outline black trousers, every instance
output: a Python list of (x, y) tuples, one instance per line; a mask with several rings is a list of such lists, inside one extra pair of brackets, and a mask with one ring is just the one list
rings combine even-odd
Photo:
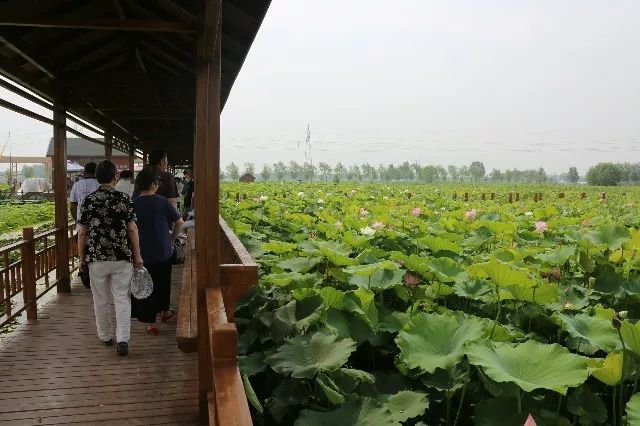
[(138, 300), (132, 296), (132, 316), (137, 318), (139, 321), (147, 323), (154, 323), (159, 312), (169, 310), (170, 302), (171, 284), (172, 258), (169, 258), (166, 262), (144, 265), (151, 276), (153, 283), (153, 292), (148, 298)]

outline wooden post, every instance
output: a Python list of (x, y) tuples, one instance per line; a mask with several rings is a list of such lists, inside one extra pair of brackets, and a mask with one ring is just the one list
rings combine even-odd
[(516, 192), (515, 197), (515, 201), (518, 202), (519, 202), (520, 198), (520, 196), (519, 192)]
[(207, 394), (213, 390), (212, 363), (209, 342), (209, 331), (206, 298), (206, 288), (220, 287), (220, 234), (219, 211), (220, 134), (221, 54), (221, 24), (221, 0), (205, 1), (204, 24), (198, 35), (198, 46), (196, 72), (196, 110), (194, 156), (195, 198), (198, 204), (198, 219), (196, 223), (195, 244), (196, 257), (198, 349), (199, 401), (200, 422), (205, 421), (208, 417), (208, 407)]
[(581, 199), (585, 199), (586, 198), (586, 194), (587, 193), (583, 192), (581, 194)]
[(113, 149), (112, 144), (113, 142), (111, 126), (112, 126), (110, 121), (106, 127), (104, 135), (105, 148), (105, 159), (111, 161), (112, 161), (112, 153)]
[(533, 201), (536, 202), (538, 201), (538, 193), (534, 193), (534, 197)]
[(559, 199), (563, 199), (565, 196), (564, 192), (560, 192), (559, 194), (558, 192), (558, 197)]
[(33, 228), (23, 228), (23, 238), (25, 241), (21, 248), (22, 268), (23, 292), (23, 301), (25, 306), (27, 306), (26, 312), (28, 320), (37, 320), (36, 289), (35, 255), (34, 231)]
[(64, 106), (56, 102), (53, 107), (54, 133), (54, 154), (52, 163), (53, 167), (53, 181), (55, 208), (56, 244), (56, 266), (57, 292), (70, 292), (70, 275), (68, 241), (68, 217), (69, 215), (67, 201), (66, 162), (67, 158), (66, 151), (66, 114)]
[(147, 152), (144, 152), (143, 155), (143, 166), (146, 166), (148, 163), (148, 156)]
[(509, 193), (508, 202), (511, 203), (513, 202), (513, 194), (511, 193)]
[(454, 193), (453, 196), (453, 200), (456, 200), (457, 198), (457, 193)]
[(490, 199), (493, 200), (495, 199), (495, 193), (492, 192), (490, 195)]
[(600, 199), (602, 200), (606, 200), (606, 193), (604, 192), (603, 191), (600, 195)]
[(483, 192), (481, 195), (481, 200), (484, 201), (486, 200), (486, 194)]
[(464, 201), (467, 202), (468, 202), (468, 192), (465, 192), (464, 195)]
[(135, 161), (135, 152), (133, 146), (131, 146), (129, 154), (129, 159), (128, 157), (129, 163), (129, 170), (134, 171)]

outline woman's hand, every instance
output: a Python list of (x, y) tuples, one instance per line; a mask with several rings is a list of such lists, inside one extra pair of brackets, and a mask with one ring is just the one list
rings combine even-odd
[(135, 269), (138, 269), (143, 267), (143, 260), (141, 256), (140, 255), (136, 255), (133, 259), (133, 265)]

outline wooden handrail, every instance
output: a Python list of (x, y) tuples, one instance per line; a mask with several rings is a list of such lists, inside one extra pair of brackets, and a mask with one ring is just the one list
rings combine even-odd
[[(59, 284), (57, 279), (50, 283), (49, 274), (57, 269), (57, 258), (55, 250), (61, 228), (56, 228), (34, 235), (32, 228), (24, 228), (21, 240), (0, 248), (0, 262), (2, 266), (0, 270), (0, 302), (4, 307), (4, 312), (0, 317), (0, 328), (12, 321), (24, 311), (27, 310), (27, 319), (37, 319), (37, 301)], [(77, 266), (75, 259), (77, 252), (74, 244), (69, 244), (72, 265), (70, 269), (75, 270)], [(70, 234), (65, 236), (70, 242), (75, 241), (76, 236), (73, 228), (70, 228)], [(49, 238), (56, 243), (49, 246)], [(18, 296), (22, 293), (22, 301)], [(37, 284), (42, 280), (42, 286)], [(37, 246), (44, 244), (42, 248)]]
[[(209, 367), (212, 371), (212, 382), (208, 388), (213, 390), (207, 394), (209, 424), (220, 425), (252, 425), (251, 415), (237, 361), (238, 332), (233, 321), (236, 302), (258, 279), (258, 266), (246, 249), (224, 220), (220, 217), (221, 235), (221, 257), (225, 263), (220, 265), (221, 277), (220, 287), (207, 288), (205, 292), (208, 347)], [(185, 259), (176, 333), (179, 348), (186, 352), (196, 352), (198, 343), (197, 322), (198, 317), (194, 238), (193, 229), (189, 229), (185, 252)]]

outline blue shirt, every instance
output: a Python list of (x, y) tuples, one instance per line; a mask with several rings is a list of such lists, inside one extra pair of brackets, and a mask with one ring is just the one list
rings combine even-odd
[(167, 227), (167, 223), (175, 222), (180, 218), (180, 214), (169, 202), (165, 197), (155, 194), (154, 195), (140, 196), (135, 197), (133, 201), (137, 220), (141, 255), (145, 264), (154, 264), (167, 261), (173, 255), (173, 243), (169, 229)]

